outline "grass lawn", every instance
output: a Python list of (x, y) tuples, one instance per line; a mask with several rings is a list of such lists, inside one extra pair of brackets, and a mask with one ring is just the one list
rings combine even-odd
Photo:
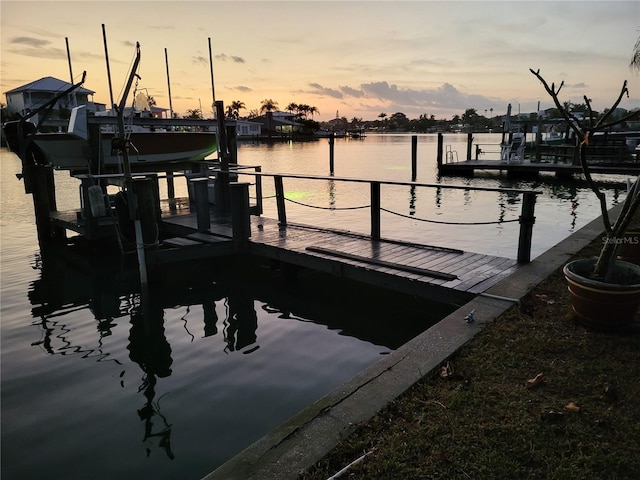
[[(357, 479), (598, 479), (640, 479), (640, 334), (610, 334), (591, 331), (576, 323), (570, 307), (565, 280), (560, 269), (453, 355), (442, 369), (429, 374), (345, 439), (321, 461), (299, 477), (303, 480), (327, 479), (364, 454), (364, 459), (339, 478)], [(601, 238), (579, 253), (579, 257), (595, 256), (601, 245)]]

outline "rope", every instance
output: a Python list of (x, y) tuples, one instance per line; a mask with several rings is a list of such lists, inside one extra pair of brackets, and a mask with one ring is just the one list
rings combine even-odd
[[(521, 218), (518, 218), (507, 220), (487, 221), (481, 222), (453, 222), (425, 219), (413, 216), (403, 214), (386, 209), (381, 207), (380, 210), (401, 217), (413, 220), (430, 223), (450, 225), (480, 225), (501, 224), (506, 223), (519, 222)], [(306, 207), (324, 210), (352, 210), (370, 208), (370, 205), (351, 207), (323, 207), (311, 205), (296, 201), (285, 197), (285, 200)], [(268, 198), (274, 198), (272, 197), (265, 197)]]
[(359, 209), (370, 208), (370, 205), (359, 206), (353, 207), (340, 207), (342, 208), (334, 207), (323, 207), (306, 204), (290, 199), (285, 197), (285, 200), (289, 201), (293, 203), (311, 208), (313, 208), (325, 210), (354, 210)]
[(507, 220), (489, 221), (481, 222), (451, 222), (434, 220), (428, 219), (424, 219), (391, 211), (387, 209), (381, 208), (381, 210), (391, 214), (405, 218), (424, 222), (440, 224), (453, 225), (482, 225), (497, 224), (515, 222), (519, 221), (519, 218), (515, 219)]

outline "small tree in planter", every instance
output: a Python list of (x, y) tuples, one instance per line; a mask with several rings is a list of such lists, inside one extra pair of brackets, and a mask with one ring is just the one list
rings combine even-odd
[[(596, 132), (603, 132), (618, 124), (640, 117), (640, 111), (632, 112), (616, 120), (611, 120), (612, 114), (628, 91), (627, 82), (624, 82), (618, 97), (610, 109), (597, 120), (591, 106), (591, 101), (584, 95), (584, 99), (588, 112), (588, 118), (581, 120), (569, 112), (559, 100), (558, 96), (564, 81), (557, 88), (553, 82), (550, 86), (537, 70), (530, 69), (531, 73), (538, 78), (553, 100), (555, 105), (577, 137), (578, 142), (580, 165), (587, 182), (599, 201), (606, 237), (599, 255), (596, 260), (582, 260), (565, 265), (564, 270), (572, 297), (573, 307), (580, 320), (589, 325), (601, 329), (616, 330), (633, 320), (640, 304), (640, 267), (616, 259), (618, 245), (623, 242), (625, 233), (640, 205), (640, 175), (630, 189), (617, 218), (613, 224), (610, 219), (605, 196), (593, 180), (588, 162), (586, 149)], [(635, 299), (625, 300), (618, 290), (613, 296), (613, 304), (608, 303), (603, 292), (610, 292), (615, 287), (622, 287)], [(584, 277), (584, 285), (578, 286), (576, 276)]]

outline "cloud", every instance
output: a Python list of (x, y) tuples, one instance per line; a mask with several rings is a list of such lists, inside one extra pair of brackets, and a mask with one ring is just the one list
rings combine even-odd
[(250, 92), (253, 90), (249, 87), (245, 86), (237, 86), (230, 89), (235, 90), (243, 92)]
[(313, 89), (312, 93), (323, 96), (342, 99), (347, 101), (351, 98), (361, 99), (369, 103), (376, 102), (376, 108), (387, 108), (414, 114), (419, 112), (440, 111), (459, 111), (468, 108), (475, 108), (479, 110), (491, 108), (496, 104), (497, 99), (479, 95), (469, 94), (460, 90), (450, 83), (444, 83), (438, 87), (421, 89), (406, 88), (383, 81), (364, 83), (357, 88), (349, 86), (341, 86), (337, 89), (328, 88), (316, 83), (309, 84)]
[(196, 64), (207, 65), (208, 65), (209, 62), (208, 59), (202, 56), (193, 56), (192, 59), (192, 63)]
[(327, 96), (339, 99), (343, 98), (344, 95), (339, 90), (328, 88), (326, 88), (321, 85), (317, 83), (311, 83), (310, 85), (313, 90), (312, 93), (323, 96)]
[(345, 96), (348, 96), (358, 98), (362, 98), (366, 95), (365, 94), (362, 90), (355, 89), (347, 86), (339, 86), (340, 90), (344, 93)]
[(9, 43), (12, 44), (27, 45), (31, 47), (43, 47), (51, 43), (50, 41), (46, 40), (39, 39), (32, 37), (15, 37), (11, 39), (10, 38)]
[(219, 54), (215, 56), (215, 59), (225, 62), (227, 61), (231, 61), (235, 63), (245, 63), (245, 62), (244, 58), (237, 56), (229, 56), (223, 53), (224, 54)]

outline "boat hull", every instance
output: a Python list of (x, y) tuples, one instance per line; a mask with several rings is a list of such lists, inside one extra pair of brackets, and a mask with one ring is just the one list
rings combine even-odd
[[(177, 162), (200, 161), (217, 151), (216, 133), (200, 132), (141, 132), (139, 133), (131, 133), (129, 138), (131, 146), (128, 151), (129, 160), (131, 164), (143, 163), (150, 164)], [(102, 163), (107, 166), (122, 164), (122, 156), (113, 151), (111, 147), (114, 134), (101, 134), (101, 152)]]
[[(200, 161), (217, 151), (216, 133), (200, 132), (143, 132), (131, 134), (128, 152), (129, 162), (131, 166), (146, 164), (158, 165), (165, 163)], [(37, 148), (37, 157), (40, 163), (46, 163), (60, 169), (90, 169), (92, 157), (92, 151), (89, 141), (79, 136), (68, 133), (35, 134), (31, 139)], [(99, 143), (100, 147), (99, 158), (102, 167), (110, 167), (123, 165), (123, 156), (112, 148), (113, 134), (101, 134)]]

